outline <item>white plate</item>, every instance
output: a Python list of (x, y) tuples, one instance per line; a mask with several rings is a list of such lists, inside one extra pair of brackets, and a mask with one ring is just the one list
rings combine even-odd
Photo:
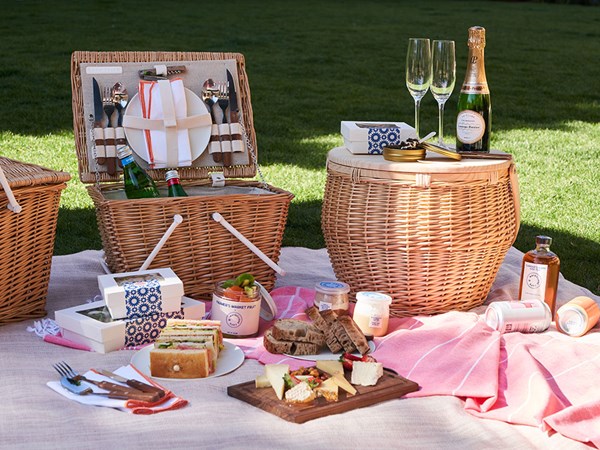
[[(296, 355), (284, 354), (287, 356), (297, 359), (305, 360), (309, 361), (326, 360), (338, 360), (343, 353), (343, 352), (333, 354), (332, 352), (328, 350), (315, 355)], [(368, 343), (370, 350), (369, 354), (375, 350), (376, 346), (373, 341), (368, 341)], [(363, 356), (359, 352), (355, 352), (351, 354), (359, 357)]]
[[(191, 150), (192, 160), (196, 159), (206, 150), (211, 134), (211, 124), (208, 125), (189, 129), (190, 146)], [(144, 131), (139, 129), (124, 127), (125, 135), (130, 146), (137, 155), (141, 158), (145, 151), (146, 145), (144, 135)], [(185, 88), (188, 116), (197, 115), (209, 115), (208, 109), (202, 100), (190, 90)], [(128, 103), (124, 116), (143, 117), (141, 109), (141, 104), (138, 93)]]
[[(215, 372), (206, 378), (218, 377), (229, 373), (241, 366), (244, 361), (245, 356), (242, 350), (237, 346), (224, 340), (224, 349), (220, 353), (217, 362), (217, 367)], [(191, 379), (167, 378), (152, 377), (150, 370), (150, 352), (154, 345), (152, 344), (141, 349), (134, 354), (131, 359), (131, 363), (141, 372), (147, 376), (157, 379), (170, 381), (171, 380), (185, 381)]]

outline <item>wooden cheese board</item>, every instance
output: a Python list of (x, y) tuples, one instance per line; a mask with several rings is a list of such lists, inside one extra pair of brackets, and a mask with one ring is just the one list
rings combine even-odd
[[(339, 400), (335, 402), (328, 402), (322, 397), (306, 404), (290, 404), (277, 398), (273, 389), (269, 388), (255, 388), (255, 380), (231, 386), (227, 390), (229, 396), (239, 399), (265, 411), (273, 414), (287, 421), (295, 423), (303, 423), (311, 420), (376, 404), (385, 401), (399, 398), (408, 393), (419, 390), (419, 385), (388, 370), (384, 370), (384, 374), (375, 386), (354, 386), (358, 391), (356, 395), (350, 395), (341, 389), (339, 391)], [(348, 372), (345, 377), (349, 380)]]

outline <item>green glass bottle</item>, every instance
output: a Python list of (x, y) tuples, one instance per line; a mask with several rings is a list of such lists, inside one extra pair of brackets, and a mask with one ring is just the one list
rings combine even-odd
[(159, 193), (154, 182), (142, 168), (138, 164), (133, 157), (131, 149), (127, 146), (123, 146), (117, 149), (117, 155), (121, 162), (123, 167), (125, 192), (128, 199), (151, 198), (159, 197)]
[(467, 70), (458, 101), (458, 113), (456, 123), (456, 148), (458, 152), (489, 152), (491, 131), (491, 106), (490, 93), (486, 77), (484, 61), (485, 30), (482, 26), (470, 27), (468, 41), (469, 53)]
[(166, 172), (165, 177), (167, 182), (168, 188), (168, 197), (187, 197), (187, 194), (181, 185), (179, 177), (177, 170), (171, 170)]

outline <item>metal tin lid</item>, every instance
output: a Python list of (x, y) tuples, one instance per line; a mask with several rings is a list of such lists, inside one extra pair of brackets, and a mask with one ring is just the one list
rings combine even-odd
[(358, 292), (356, 295), (357, 302), (362, 301), (369, 303), (384, 304), (391, 304), (392, 301), (392, 297), (386, 294), (381, 293), (377, 292)]
[(259, 290), (262, 297), (260, 317), (266, 321), (270, 321), (274, 319), (277, 314), (277, 306), (269, 293), (259, 282), (255, 281), (254, 283), (259, 286)]
[(350, 292), (350, 286), (345, 283), (337, 281), (320, 281), (315, 286), (315, 290), (324, 294), (345, 294)]
[(562, 331), (571, 336), (579, 336), (584, 334), (586, 327), (588, 318), (584, 311), (580, 308), (576, 306), (564, 305), (557, 313), (557, 325)]

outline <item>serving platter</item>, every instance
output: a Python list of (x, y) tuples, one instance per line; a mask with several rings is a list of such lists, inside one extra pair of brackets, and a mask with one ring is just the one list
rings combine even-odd
[[(318, 398), (312, 402), (303, 404), (291, 404), (277, 398), (272, 388), (255, 388), (255, 380), (227, 387), (227, 392), (229, 396), (236, 398), (258, 408), (275, 415), (287, 421), (295, 423), (303, 423), (307, 421), (372, 405), (385, 401), (399, 398), (408, 393), (416, 391), (420, 388), (417, 383), (400, 376), (391, 371), (384, 370), (384, 374), (375, 386), (354, 386), (358, 392), (354, 395), (350, 395), (341, 389), (339, 391), (339, 400), (335, 402), (328, 402), (322, 397)], [(348, 372), (345, 379), (351, 380)]]
[[(298, 355), (284, 354), (287, 356), (297, 359), (309, 361), (326, 360), (338, 360), (343, 353), (344, 352), (335, 353), (327, 350), (315, 355)], [(368, 341), (368, 343), (370, 350), (369, 354), (374, 352), (376, 348), (376, 344), (372, 341)], [(351, 354), (359, 357), (363, 356), (358, 352), (355, 352)]]
[(142, 348), (135, 353), (131, 359), (131, 363), (143, 374), (154, 379), (170, 381), (185, 381), (219, 377), (227, 374), (235, 370), (241, 366), (244, 361), (245, 356), (242, 350), (237, 346), (224, 340), (224, 349), (220, 352), (215, 372), (204, 378), (188, 378), (184, 379), (176, 378), (168, 378), (152, 377), (150, 370), (150, 352), (153, 348), (153, 344)]

